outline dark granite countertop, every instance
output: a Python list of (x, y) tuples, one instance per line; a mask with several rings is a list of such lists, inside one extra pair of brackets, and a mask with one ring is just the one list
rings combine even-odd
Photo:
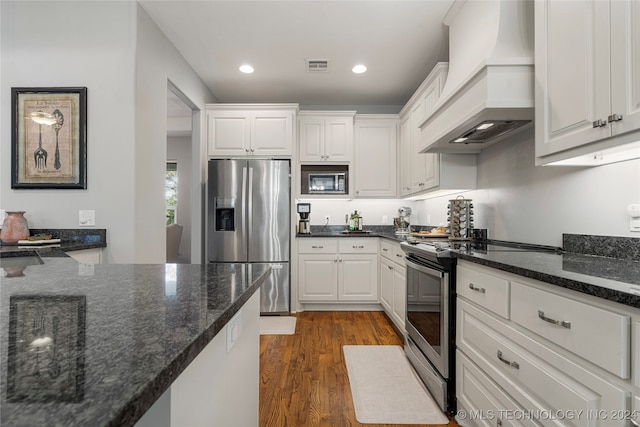
[[(564, 251), (554, 252), (483, 250), (468, 248), (459, 249), (455, 256), (461, 259), (512, 273), (529, 278), (630, 306), (640, 308), (640, 260), (629, 258), (637, 256), (636, 248), (640, 243), (640, 239), (629, 238), (625, 240), (627, 244), (620, 244), (620, 238), (613, 238), (617, 244), (611, 245), (611, 239), (602, 237), (599, 244), (606, 253), (617, 257), (598, 255), (599, 251), (593, 251), (589, 254), (574, 252), (585, 248), (585, 244), (571, 239), (580, 240), (578, 235), (565, 235), (563, 242)], [(623, 252), (611, 252), (611, 248), (617, 245)], [(588, 236), (588, 241), (594, 240), (594, 236)]]
[(31, 236), (38, 234), (50, 234), (53, 239), (61, 239), (60, 243), (54, 244), (43, 243), (42, 245), (0, 245), (0, 256), (11, 256), (23, 252), (37, 250), (40, 255), (49, 257), (58, 256), (64, 257), (66, 252), (89, 249), (100, 248), (104, 248), (107, 246), (106, 233), (106, 229), (30, 229)]
[[(0, 291), (1, 347), (1, 390), (0, 424), (9, 426), (131, 426), (141, 417), (259, 287), (271, 269), (267, 264), (151, 265), (97, 264), (89, 272), (72, 258), (43, 258), (43, 265), (30, 265), (17, 277), (3, 277)], [(6, 262), (16, 262), (18, 258), (2, 258)]]
[(408, 239), (415, 239), (415, 237), (407, 234), (395, 234), (393, 226), (375, 226), (365, 227), (364, 232), (344, 232), (346, 231), (344, 226), (311, 226), (311, 234), (296, 234), (296, 237), (301, 238), (342, 238), (365, 237), (381, 237), (398, 242), (405, 241)]

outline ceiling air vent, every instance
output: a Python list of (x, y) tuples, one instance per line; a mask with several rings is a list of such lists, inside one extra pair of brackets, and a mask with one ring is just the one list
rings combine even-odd
[(306, 61), (307, 68), (307, 72), (328, 72), (328, 60), (308, 59)]

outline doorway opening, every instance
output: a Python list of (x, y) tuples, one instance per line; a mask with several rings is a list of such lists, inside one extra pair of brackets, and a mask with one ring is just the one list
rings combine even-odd
[(194, 169), (198, 167), (198, 163), (193, 160), (195, 155), (199, 155), (199, 140), (192, 130), (197, 126), (196, 121), (198, 111), (194, 104), (172, 83), (168, 81), (167, 100), (167, 122), (166, 155), (165, 190), (166, 202), (165, 209), (167, 232), (167, 263), (191, 263), (194, 255), (197, 261), (199, 255), (192, 253), (193, 232), (197, 232), (198, 224), (194, 224), (194, 216), (199, 210), (192, 194), (199, 189), (199, 182), (193, 183)]

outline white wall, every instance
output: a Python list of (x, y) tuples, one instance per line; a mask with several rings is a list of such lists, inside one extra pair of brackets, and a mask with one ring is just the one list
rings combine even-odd
[[(552, 166), (534, 167), (534, 131), (530, 130), (489, 147), (480, 153), (478, 159), (478, 190), (467, 192), (462, 195), (474, 200), (475, 227), (488, 229), (489, 238), (557, 246), (562, 246), (562, 233), (640, 237), (640, 233), (629, 231), (629, 218), (626, 212), (627, 204), (640, 202), (640, 159), (592, 168), (557, 167)], [(456, 197), (442, 197), (417, 202), (418, 221), (424, 221), (428, 214), (433, 222), (445, 221), (448, 200)]]
[[(189, 100), (200, 111), (194, 112), (193, 140), (200, 141), (206, 136), (205, 103), (217, 102), (214, 97), (184, 59), (143, 9), (138, 6), (136, 72), (136, 106), (135, 185), (136, 189), (135, 210), (138, 223), (134, 231), (136, 238), (135, 262), (144, 263), (165, 262), (166, 233), (164, 182), (166, 155), (167, 117), (167, 81), (171, 81)], [(203, 186), (206, 164), (206, 143), (201, 143), (192, 150), (192, 164), (201, 166), (192, 168), (191, 202), (192, 232), (191, 252), (193, 262), (199, 262), (202, 255), (202, 244)]]
[(174, 160), (177, 162), (178, 176), (178, 201), (176, 210), (177, 218), (177, 223), (183, 226), (183, 232), (179, 250), (179, 254), (183, 257), (189, 258), (191, 254), (191, 232), (192, 228), (191, 223), (191, 190), (192, 184), (190, 178), (192, 174), (192, 162), (191, 137), (169, 137), (167, 140), (167, 160)]
[[(79, 209), (96, 210), (96, 228), (106, 228), (108, 243), (104, 258), (105, 262), (165, 262), (164, 167), (166, 157), (167, 79), (171, 81), (202, 111), (206, 102), (215, 102), (215, 98), (146, 13), (133, 1), (107, 1), (77, 2), (44, 1), (40, 2), (0, 2), (1, 33), (0, 92), (3, 101), (0, 105), (1, 140), (0, 153), (0, 209), (25, 210), (31, 228), (77, 228)], [(11, 87), (56, 87), (60, 86), (86, 86), (88, 90), (87, 190), (10, 190)], [(200, 150), (194, 150), (192, 162), (203, 166), (193, 169), (192, 181), (198, 183), (192, 187), (193, 216), (200, 217), (205, 143)], [(194, 136), (199, 142), (205, 125), (204, 120), (199, 120), (200, 126), (194, 130)], [(192, 242), (192, 254), (199, 261), (201, 242)], [(200, 219), (193, 221), (193, 233), (200, 233)]]
[[(308, 199), (295, 201), (297, 202), (302, 201), (311, 203), (311, 210), (310, 221), (311, 225), (325, 225), (325, 215), (330, 215), (330, 220), (329, 225), (346, 225), (345, 220), (345, 215), (353, 213), (355, 209), (362, 215), (365, 228), (372, 225), (393, 225), (393, 218), (398, 216), (398, 208), (408, 206), (415, 210), (416, 202), (408, 200), (374, 199), (330, 200)], [(415, 224), (417, 219), (417, 215), (412, 213), (411, 222)], [(388, 224), (383, 224), (383, 216), (387, 216)], [(425, 222), (420, 225), (427, 225)]]
[[(1, 66), (0, 141), (0, 209), (26, 210), (26, 216), (32, 228), (78, 228), (78, 209), (92, 209), (96, 211), (96, 228), (107, 228), (108, 247), (103, 259), (113, 262), (123, 262), (133, 259), (133, 240), (134, 218), (132, 214), (135, 195), (133, 190), (134, 174), (135, 34), (136, 4), (128, 2), (46, 2), (0, 2), (1, 14)], [(84, 86), (88, 88), (87, 190), (14, 190), (10, 189), (11, 87), (58, 87), (62, 86)]]

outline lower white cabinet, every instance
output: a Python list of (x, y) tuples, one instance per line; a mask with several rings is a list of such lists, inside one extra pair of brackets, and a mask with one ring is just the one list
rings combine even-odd
[(259, 321), (260, 290), (251, 297), (226, 325), (188, 366), (140, 420), (136, 423), (136, 427), (225, 426), (232, 427), (257, 426), (259, 413)]
[(387, 314), (402, 333), (405, 333), (406, 302), (407, 295), (406, 288), (406, 267), (404, 261), (404, 256), (399, 244), (385, 239), (381, 239), (380, 246), (380, 302)]
[(298, 266), (299, 300), (303, 302), (334, 302), (338, 301), (359, 302), (378, 302), (378, 240), (374, 238), (341, 238), (335, 239), (305, 238), (298, 241)]
[(93, 248), (91, 249), (86, 249), (82, 250), (70, 251), (66, 252), (67, 255), (79, 262), (85, 264), (101, 264), (102, 260), (102, 248)]
[[(640, 389), (628, 373), (632, 357), (630, 321), (640, 317), (640, 310), (581, 294), (459, 259), (457, 268), (463, 272), (457, 278), (456, 356), (457, 376), (456, 383), (459, 408), (466, 412), (468, 419), (459, 419), (461, 426), (530, 425), (555, 426), (632, 426), (630, 419), (639, 401)], [(485, 301), (484, 296), (494, 291), (493, 301)], [(470, 282), (474, 288), (484, 288), (486, 292), (476, 292), (468, 286)]]

